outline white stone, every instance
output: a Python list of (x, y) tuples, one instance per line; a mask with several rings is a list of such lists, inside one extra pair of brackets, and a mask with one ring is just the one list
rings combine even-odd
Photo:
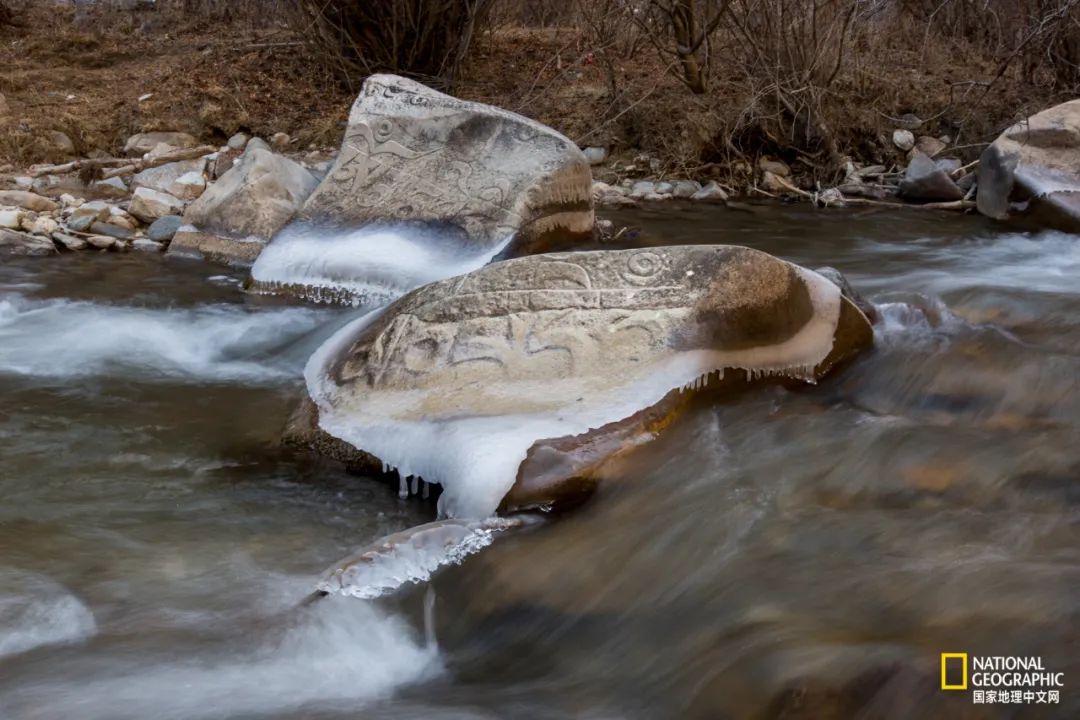
[(25, 214), (21, 209), (5, 209), (0, 211), (0, 227), (16, 230), (20, 229), (23, 218)]
[(895, 129), (892, 135), (893, 144), (899, 149), (905, 152), (909, 151), (915, 146), (915, 137), (911, 131), (904, 129)]

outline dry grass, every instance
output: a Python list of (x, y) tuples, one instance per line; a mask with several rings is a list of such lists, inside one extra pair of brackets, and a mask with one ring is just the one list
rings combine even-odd
[[(745, 186), (757, 157), (767, 155), (788, 161), (805, 186), (834, 181), (842, 158), (885, 164), (904, 160), (888, 140), (899, 116), (912, 112), (927, 121), (920, 133), (952, 136), (965, 160), (972, 158), (1006, 125), (1044, 107), (1075, 96), (1055, 49), (1069, 45), (1061, 29), (1039, 36), (1047, 51), (1036, 64), (1013, 52), (1034, 20), (1024, 15), (1018, 40), (930, 21), (905, 4), (916, 0), (730, 0), (730, 21), (718, 24), (708, 43), (706, 93), (694, 94), (683, 80), (678, 58), (655, 47), (670, 39), (649, 23), (626, 21), (627, 5), (645, 6), (648, 0), (548, 0), (531, 8), (511, 0), (493, 7), (492, 24), (477, 33), (456, 88), (457, 95), (503, 106), (547, 123), (581, 144), (607, 146), (620, 163), (636, 165), (635, 174), (715, 178), (735, 187)], [(82, 154), (95, 149), (117, 151), (131, 133), (154, 129), (181, 129), (211, 140), (221, 140), (239, 129), (266, 136), (282, 130), (295, 138), (297, 147), (337, 145), (354, 94), (317, 61), (289, 28), (263, 12), (255, 23), (238, 10), (261, 5), (253, 0), (233, 6), (233, 17), (220, 14), (228, 4), (210, 3), (201, 13), (123, 12), (88, 19), (69, 9), (32, 15), (27, 29), (0, 28), (0, 87), (13, 111), (0, 125), (0, 157), (20, 165), (51, 158), (41, 132), (52, 129), (68, 133)], [(804, 12), (810, 6), (824, 8), (815, 19)], [(771, 42), (749, 43), (748, 38), (776, 38)]]

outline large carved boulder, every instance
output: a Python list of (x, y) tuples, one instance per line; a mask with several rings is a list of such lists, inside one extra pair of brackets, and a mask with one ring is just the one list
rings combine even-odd
[(1080, 100), (1073, 100), (1043, 111), (1009, 128), (982, 153), (978, 173), (977, 207), (982, 214), (999, 220), (1023, 215), (1043, 225), (1071, 232), (1080, 232)]
[[(304, 287), (341, 289), (347, 296), (382, 289), (389, 295), (399, 294), (411, 286), (388, 288), (383, 276), (388, 265), (407, 274), (418, 261), (445, 270), (438, 278), (481, 266), (497, 255), (505, 257), (568, 248), (592, 235), (591, 167), (577, 145), (552, 129), (517, 114), (483, 104), (456, 99), (415, 82), (392, 75), (369, 76), (353, 106), (341, 150), (327, 176), (307, 200), (297, 220), (274, 238), (253, 269), (254, 286), (266, 290), (286, 289), (305, 295)], [(383, 251), (388, 242), (394, 245), (393, 253)]]
[(184, 225), (175, 235), (169, 248), (169, 253), (203, 257), (217, 261), (233, 263), (252, 263), (270, 238), (293, 217), (317, 185), (317, 181), (305, 168), (292, 160), (266, 149), (251, 146), (240, 158), (235, 165), (188, 207), (184, 214)]
[[(413, 475), (443, 485), (440, 512), (453, 517), (481, 517), (496, 511), (548, 505), (581, 493), (583, 467), (664, 426), (664, 416), (682, 406), (685, 390), (769, 378), (812, 383), (836, 364), (872, 344), (872, 326), (834, 283), (817, 274), (758, 251), (734, 246), (684, 246), (636, 250), (546, 254), (496, 263), (466, 275), (427, 285), (341, 329), (314, 354), (305, 373), (320, 430), (398, 470), (403, 479)], [(573, 460), (573, 447), (585, 447), (585, 463)]]

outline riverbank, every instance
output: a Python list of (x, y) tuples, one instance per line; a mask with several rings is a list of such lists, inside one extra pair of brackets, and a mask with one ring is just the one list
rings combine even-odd
[[(911, 132), (914, 144), (934, 141), (939, 156), (969, 164), (1002, 129), (1042, 108), (1071, 97), (1048, 82), (1032, 82), (1015, 67), (998, 74), (1000, 60), (956, 41), (926, 43), (922, 28), (883, 24), (873, 44), (850, 48), (856, 56), (827, 95), (830, 139), (845, 162), (835, 163), (817, 140), (807, 140), (805, 128), (773, 119), (736, 67), (715, 69), (720, 81), (704, 95), (692, 94), (646, 45), (618, 56), (594, 46), (588, 35), (573, 28), (497, 27), (479, 37), (453, 94), (512, 110), (541, 121), (604, 156), (593, 167), (596, 179), (615, 186), (627, 180), (716, 182), (728, 195), (796, 195), (786, 185), (811, 193), (849, 183), (852, 174), (870, 168), (886, 176), (907, 166), (911, 147), (894, 142), (895, 131)], [(150, 130), (184, 131), (211, 145), (220, 145), (237, 131), (268, 138), (284, 132), (290, 151), (337, 150), (355, 90), (342, 84), (309, 57), (304, 47), (285, 26), (253, 27), (247, 22), (158, 15), (150, 11), (99, 13), (56, 6), (27, 9), (24, 26), (0, 28), (0, 60), (7, 70), (0, 80), (0, 166), (13, 175), (34, 163), (118, 153), (129, 135)]]

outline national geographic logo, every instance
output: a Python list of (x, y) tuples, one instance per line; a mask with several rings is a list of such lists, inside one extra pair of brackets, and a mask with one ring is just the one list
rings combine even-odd
[(969, 665), (969, 654), (957, 652), (948, 653), (942, 652), (941, 657), (941, 690), (964, 691), (971, 689), (973, 704), (1020, 704), (1059, 703), (1061, 690), (1064, 684), (1064, 673), (1048, 671), (1041, 656), (971, 656)]

